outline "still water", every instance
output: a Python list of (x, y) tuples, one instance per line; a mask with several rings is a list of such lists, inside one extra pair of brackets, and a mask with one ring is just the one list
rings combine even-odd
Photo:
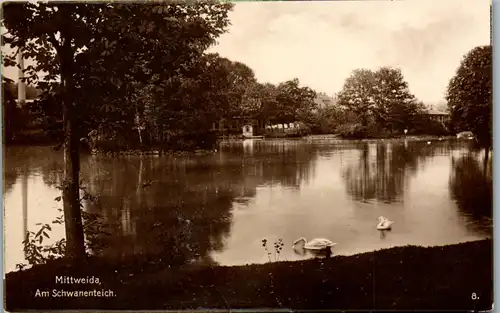
[[(334, 254), (347, 255), (401, 245), (442, 245), (486, 238), (492, 235), (491, 202), (491, 164), (485, 167), (482, 154), (468, 151), (467, 143), (454, 140), (426, 142), (378, 141), (365, 142), (357, 141), (317, 142), (298, 141), (251, 141), (222, 143), (218, 151), (212, 155), (179, 157), (153, 156), (129, 156), (125, 157), (82, 156), (81, 179), (88, 192), (97, 198), (84, 201), (84, 210), (101, 215), (111, 235), (106, 237), (107, 247), (97, 252), (107, 258), (124, 260), (128, 258), (160, 260), (174, 264), (196, 259), (224, 265), (233, 265), (268, 262), (269, 258), (261, 239), (267, 238), (271, 260), (276, 259), (272, 242), (282, 239), (284, 244), (279, 260), (294, 260), (310, 257), (295, 254), (291, 247), (294, 240), (300, 237), (311, 239), (322, 236), (336, 242)], [(50, 223), (61, 215), (62, 204), (54, 199), (61, 194), (57, 188), (62, 178), (62, 154), (47, 147), (7, 147), (5, 156), (4, 187), (6, 272), (15, 270), (15, 263), (26, 263), (22, 244), (24, 232), (38, 230), (37, 223)], [(376, 230), (377, 218), (382, 214), (395, 222), (392, 231), (382, 233)], [(54, 224), (48, 244), (65, 236), (63, 226)]]

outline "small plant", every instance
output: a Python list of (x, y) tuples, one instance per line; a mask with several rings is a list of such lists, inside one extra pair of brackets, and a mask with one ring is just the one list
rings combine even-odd
[[(66, 239), (63, 238), (50, 245), (43, 245), (44, 238), (50, 239), (49, 233), (53, 228), (48, 224), (36, 223), (40, 228), (37, 232), (29, 231), (25, 234), (25, 238), (23, 242), (25, 257), (29, 264), (20, 263), (15, 266), (20, 272), (29, 265), (34, 265), (43, 264), (51, 260), (55, 260), (64, 256), (66, 245)], [(102, 250), (105, 246), (103, 238), (110, 234), (103, 229), (107, 226), (102, 221), (101, 216), (96, 213), (90, 213), (82, 211), (82, 216), (83, 228), (85, 236), (85, 247), (88, 254), (92, 251), (96, 252)], [(64, 224), (64, 216), (61, 209), (57, 209), (62, 214), (50, 223), (54, 224)], [(96, 198), (90, 195), (85, 188), (81, 188), (84, 193), (82, 200), (94, 201)], [(60, 196), (53, 199), (56, 201), (62, 201)], [(79, 204), (83, 209), (83, 203)]]
[(273, 262), (271, 260), (271, 251), (270, 253), (267, 247), (267, 239), (265, 238), (263, 239), (262, 240), (262, 245), (266, 251), (269, 259), (269, 262)]
[[(282, 249), (284, 245), (283, 241), (281, 238), (274, 242), (275, 254), (275, 261), (278, 261)], [(269, 275), (271, 291), (271, 292), (274, 296), (278, 305), (282, 308), (282, 303), (278, 297), (275, 291), (274, 282), (273, 283), (274, 280), (272, 272), (270, 270)], [(272, 262), (271, 257), (271, 252), (268, 250), (267, 245), (267, 239), (265, 238), (263, 239), (262, 240), (262, 245), (265, 249), (267, 253), (269, 260), (269, 262)]]
[(275, 257), (276, 261), (279, 261), (280, 255), (281, 252), (284, 245), (283, 240), (281, 238), (277, 240), (279, 241), (274, 242), (275, 253)]
[[(41, 226), (38, 232), (28, 231), (24, 240), (23, 243), (24, 248), (23, 248), (25, 256), (27, 260), (30, 265), (34, 265), (46, 263), (48, 260), (52, 260), (61, 257), (64, 252), (65, 245), (65, 241), (61, 240), (52, 245), (42, 245), (44, 238), (50, 238), (48, 232), (52, 230), (51, 226), (48, 224), (44, 224), (38, 223), (37, 225)], [(16, 267), (20, 270), (27, 266), (24, 264), (17, 264)]]
[[(282, 239), (281, 238), (279, 239), (273, 243), (275, 251), (275, 256), (274, 261), (279, 261), (280, 254), (284, 245), (284, 243)], [(267, 243), (267, 239), (265, 238), (263, 239), (262, 240), (262, 245), (266, 251), (269, 259), (269, 262), (272, 262), (271, 258), (271, 254), (273, 254), (268, 250)]]
[(27, 264), (23, 263), (20, 263), (16, 264), (16, 269), (17, 267), (18, 271), (22, 271), (26, 266), (28, 266)]

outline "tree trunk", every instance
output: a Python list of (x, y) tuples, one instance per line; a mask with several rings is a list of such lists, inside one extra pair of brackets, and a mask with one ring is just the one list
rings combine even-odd
[(62, 192), (66, 235), (66, 249), (65, 254), (66, 258), (77, 261), (85, 259), (85, 252), (83, 228), (80, 208), (79, 185), (79, 169), (80, 165), (79, 142), (76, 120), (76, 114), (74, 105), (72, 99), (72, 78), (68, 75), (61, 75), (64, 90), (63, 105), (64, 141), (64, 169), (63, 192)]
[(364, 112), (361, 112), (361, 124), (363, 127), (367, 127), (368, 125), (368, 120), (366, 114), (368, 113)]

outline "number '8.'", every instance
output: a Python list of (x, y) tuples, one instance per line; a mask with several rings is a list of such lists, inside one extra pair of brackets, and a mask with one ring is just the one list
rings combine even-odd
[(480, 298), (475, 294), (477, 293), (472, 293), (471, 298), (473, 300), (477, 300)]

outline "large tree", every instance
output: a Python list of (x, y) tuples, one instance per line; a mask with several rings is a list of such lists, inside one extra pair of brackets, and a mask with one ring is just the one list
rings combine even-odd
[(240, 62), (227, 60), (228, 59), (222, 59), (226, 73), (227, 94), (230, 105), (228, 113), (230, 115), (242, 115), (246, 113), (244, 109), (248, 101), (252, 101), (251, 93), (257, 82), (254, 72), (250, 67)]
[[(130, 108), (123, 108), (122, 99), (136, 92), (137, 83), (153, 84), (166, 81), (180, 74), (201, 56), (204, 50), (214, 43), (215, 38), (224, 31), (229, 22), (226, 16), (232, 4), (220, 4), (202, 1), (187, 5), (167, 3), (134, 4), (130, 3), (77, 3), (43, 2), (10, 3), (4, 4), (3, 21), (7, 30), (2, 39), (2, 44), (8, 44), (17, 52), (21, 47), (25, 56), (33, 59), (35, 64), (26, 68), (28, 82), (35, 81), (44, 92), (43, 97), (55, 95), (60, 100), (64, 130), (64, 144), (65, 166), (62, 197), (64, 209), (67, 247), (65, 256), (71, 259), (80, 259), (85, 256), (84, 241), (80, 209), (79, 188), (79, 143), (81, 136), (85, 134), (80, 127), (84, 118), (90, 118), (88, 114), (90, 104), (96, 112), (103, 108), (104, 113), (125, 111), (113, 122), (124, 122), (123, 117), (130, 117)], [(6, 66), (14, 64), (14, 55), (4, 59)], [(101, 123), (106, 122), (106, 114), (102, 114)], [(47, 75), (39, 78), (40, 71)]]
[(405, 129), (412, 129), (414, 118), (418, 115), (422, 113), (422, 109), (418, 104), (413, 94), (410, 93), (407, 82), (406, 82), (400, 69), (396, 68), (383, 67), (374, 72), (375, 80), (374, 96), (375, 106), (374, 113), (378, 125), (383, 127), (391, 132), (401, 133)]
[(365, 69), (355, 69), (346, 80), (341, 91), (338, 93), (338, 104), (356, 114), (359, 118), (362, 126), (368, 126), (371, 116), (373, 116), (373, 111), (375, 107), (374, 94), (375, 76), (372, 70)]
[(358, 116), (361, 125), (367, 127), (370, 123), (374, 123), (379, 129), (384, 129), (390, 132), (400, 132), (407, 128), (411, 128), (415, 117), (421, 113), (421, 108), (416, 101), (415, 97), (410, 93), (407, 82), (405, 81), (400, 68), (381, 67), (376, 71), (365, 69), (358, 69), (353, 71), (350, 77), (348, 77), (341, 91), (338, 96), (338, 104)]
[(473, 131), (479, 142), (485, 146), (490, 147), (492, 142), (492, 111), (493, 107), (492, 88), (492, 46), (480, 46), (472, 49), (465, 55), (453, 78), (449, 82), (446, 99), (447, 99), (453, 127), (456, 132), (468, 130)]
[(281, 83), (277, 87), (278, 92), (277, 99), (278, 107), (275, 116), (277, 122), (286, 123), (297, 121), (304, 112), (309, 112), (317, 107), (314, 101), (316, 97), (316, 92), (308, 87), (301, 87), (299, 80), (297, 78)]
[(230, 61), (215, 54), (206, 54), (201, 57), (183, 74), (162, 83), (152, 92), (155, 96), (154, 102), (157, 108), (157, 112), (154, 118), (168, 134), (171, 141), (179, 142), (179, 138), (185, 136), (192, 149), (196, 147), (206, 141), (202, 133), (208, 133), (212, 127), (213, 123), (217, 122), (221, 117), (231, 117), (240, 114), (240, 106), (246, 91), (245, 87), (248, 82), (253, 82), (253, 72), (243, 64)]
[(242, 109), (245, 114), (257, 116), (265, 123), (269, 121), (278, 107), (277, 99), (278, 91), (276, 86), (270, 83), (256, 83), (249, 89), (246, 100), (243, 105)]

